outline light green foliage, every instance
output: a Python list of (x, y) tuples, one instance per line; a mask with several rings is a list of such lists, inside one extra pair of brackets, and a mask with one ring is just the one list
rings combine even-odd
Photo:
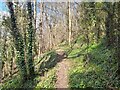
[(35, 67), (37, 72), (38, 72), (45, 71), (43, 72), (47, 71), (52, 68), (57, 64), (57, 59), (56, 61), (57, 55), (54, 50), (52, 51), (50, 51), (44, 54), (40, 59), (35, 61)]
[(73, 49), (72, 51), (68, 56), (68, 58), (72, 57), (77, 56), (77, 55), (80, 51), (80, 49), (76, 48), (77, 49)]
[[(37, 18), (33, 18), (33, 11), (34, 7), (32, 7), (32, 2), (27, 2), (27, 9), (19, 7), (19, 3), (15, 3), (15, 8), (12, 2), (8, 2), (8, 7), (10, 11), (10, 17), (4, 19), (2, 23), (4, 27), (10, 31), (8, 34), (7, 32), (4, 39), (0, 38), (3, 43), (0, 43), (0, 60), (9, 61), (13, 64), (12, 61), (14, 56), (12, 53), (12, 49), (15, 53), (15, 57), (17, 68), (19, 72), (17, 77), (14, 77), (10, 80), (2, 84), (1, 85), (0, 90), (7, 90), (11, 89), (13, 90), (17, 88), (22, 88), (30, 90), (31, 89), (39, 90), (43, 88), (51, 88), (51, 89), (55, 88), (56, 74), (56, 68), (57, 63), (62, 61), (58, 59), (64, 59), (62, 56), (58, 54), (53, 50), (44, 54), (44, 55), (39, 58), (38, 51), (39, 53), (39, 46), (43, 45), (43, 53), (44, 49), (48, 49), (46, 51), (50, 49), (48, 44), (55, 46), (54, 50), (64, 50), (68, 61), (69, 58), (72, 63), (72, 67), (69, 73), (69, 88), (87, 88), (84, 90), (94, 90), (92, 88), (115, 87), (120, 87), (118, 80), (117, 75), (118, 70), (117, 70), (120, 65), (119, 61), (119, 56), (116, 60), (117, 54), (119, 55), (119, 34), (117, 34), (119, 30), (119, 12), (117, 4), (113, 3), (96, 2), (84, 2), (71, 4), (71, 8), (72, 16), (72, 28), (71, 46), (68, 46), (68, 42), (66, 42), (68, 37), (66, 37), (66, 40), (62, 40), (67, 36), (68, 31), (66, 31), (66, 21), (65, 20), (69, 21), (66, 13), (60, 6), (60, 10), (55, 4), (55, 7), (51, 4), (50, 8), (46, 3), (43, 12), (43, 20), (39, 20), (36, 26), (35, 20), (37, 23)], [(49, 13), (46, 6), (50, 9), (55, 10), (55, 16), (63, 17), (63, 19), (56, 17), (52, 16), (53, 13)], [(112, 46), (117, 45), (113, 48), (107, 48), (111, 44), (116, 43)], [(9, 37), (9, 33), (12, 35), (12, 38), (6, 39)], [(62, 42), (56, 45), (60, 38)], [(36, 27), (37, 32), (35, 33), (33, 27)], [(39, 28), (43, 29), (43, 33), (40, 35), (41, 32)], [(105, 43), (100, 39), (106, 38)], [(65, 26), (63, 29), (64, 33), (62, 33), (62, 27)], [(34, 48), (38, 49), (34, 53)], [(34, 56), (38, 59), (33, 60)], [(57, 11), (58, 12), (63, 15), (58, 15)], [(13, 50), (15, 47), (16, 51)], [(72, 10), (73, 6), (75, 8)], [(5, 40), (5, 45), (3, 42)], [(43, 42), (40, 40), (43, 39)], [(4, 56), (7, 55), (7, 58)], [(64, 23), (60, 22), (63, 21)], [(48, 43), (46, 42), (51, 41)], [(19, 82), (22, 81), (23, 83)], [(36, 48), (35, 45), (33, 45), (36, 44)], [(13, 44), (14, 41), (14, 46)]]
[(21, 88), (25, 90), (33, 90), (33, 89), (36, 85), (39, 79), (37, 76), (34, 80), (29, 80), (24, 83), (24, 86), (21, 82), (21, 80), (20, 76), (15, 76), (14, 78), (6, 82), (2, 85), (1, 86), (0, 90), (16, 90)]
[[(55, 68), (52, 69), (45, 75), (45, 77), (40, 80), (40, 82), (36, 86), (34, 90), (42, 90), (42, 88), (49, 88), (50, 89), (51, 88), (51, 90), (53, 90), (53, 88), (55, 88), (56, 75), (55, 75), (55, 72), (56, 72)], [(41, 89), (40, 89), (41, 88)]]
[[(86, 61), (87, 62), (86, 60), (84, 61), (85, 58), (83, 57), (86, 55), (81, 55), (80, 57), (76, 57), (72, 60), (73, 64), (73, 68), (70, 70), (69, 75), (69, 81), (70, 79), (69, 84), (70, 86), (68, 87), (75, 88), (76, 88), (95, 87), (93, 88), (108, 87), (106, 86), (110, 85), (114, 87), (118, 87), (118, 81), (116, 76), (117, 64), (114, 58), (113, 57), (114, 50), (112, 49), (110, 50), (106, 49), (104, 45), (103, 44), (97, 45), (94, 44), (92, 45), (88, 48), (89, 53), (91, 56), (91, 57), (87, 64), (85, 65)], [(75, 53), (75, 50), (74, 50), (70, 53)], [(78, 53), (78, 50), (76, 50), (76, 53)]]
[(16, 88), (20, 88), (20, 77), (18, 76), (19, 77), (14, 77), (14, 79), (10, 80), (7, 82), (6, 82), (2, 85), (1, 86), (0, 90), (11, 90), (9, 89), (15, 90)]
[[(55, 59), (57, 59), (56, 56), (57, 58), (56, 54), (57, 55), (54, 50), (52, 51), (50, 51), (44, 54), (43, 57), (40, 58), (40, 62), (39, 63), (38, 61), (36, 66), (38, 67), (38, 72), (41, 72), (39, 73), (43, 72), (44, 73), (44, 77), (39, 78), (35, 78), (40, 82), (36, 85), (35, 90), (40, 90), (40, 88), (53, 88), (51, 89), (55, 88), (54, 84), (55, 86), (56, 77), (55, 72), (56, 74), (56, 68), (54, 68), (58, 61)], [(39, 79), (41, 80), (38, 80)]]

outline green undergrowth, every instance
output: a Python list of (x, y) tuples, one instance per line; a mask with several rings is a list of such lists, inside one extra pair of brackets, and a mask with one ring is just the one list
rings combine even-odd
[(26, 82), (22, 83), (20, 82), (21, 80), (19, 76), (17, 76), (15, 77), (10, 80), (6, 82), (1, 86), (0, 90), (17, 90), (21, 89), (26, 90), (32, 90), (36, 84), (37, 83), (36, 78), (33, 80), (27, 80)]
[[(58, 61), (57, 60), (57, 55), (55, 51), (53, 50), (51, 51), (50, 51), (46, 53), (41, 57), (40, 58), (40, 59), (34, 61), (35, 63), (35, 74), (36, 74), (34, 79), (33, 81), (31, 80), (26, 81), (24, 84), (20, 82), (21, 80), (19, 76), (14, 77), (10, 80), (1, 85), (0, 86), (0, 90), (16, 90), (22, 88), (24, 90), (31, 90), (35, 89), (36, 90), (40, 90), (40, 88), (54, 88), (55, 81), (56, 79), (55, 72), (55, 68), (54, 68)], [(44, 76), (42, 76), (39, 74), (44, 73)], [(40, 78), (42, 77), (46, 77), (44, 79)]]
[(35, 71), (38, 72), (40, 74), (44, 74), (44, 73), (49, 71), (50, 69), (54, 68), (59, 61), (57, 59), (57, 53), (54, 51), (52, 51), (48, 53), (44, 55), (43, 55), (42, 59), (40, 59), (39, 63), (35, 66), (37, 70)]
[(51, 69), (47, 74), (46, 72), (45, 78), (44, 76), (41, 80), (36, 86), (34, 90), (38, 90), (47, 89), (47, 88), (50, 89), (51, 88), (53, 90), (53, 88), (55, 88), (56, 75), (55, 72), (56, 74), (56, 69), (55, 68)]
[[(90, 48), (87, 48), (84, 46), (80, 48), (73, 49), (71, 53), (68, 56), (73, 64), (72, 63), (72, 67), (69, 73), (69, 87), (72, 88), (84, 88), (88, 87), (99, 88), (112, 87), (119, 87), (119, 84), (116, 76), (117, 64), (116, 60), (112, 57), (114, 57), (114, 49), (108, 49), (103, 45), (105, 44), (92, 44), (88, 47)], [(88, 61), (85, 57), (87, 54), (87, 52), (89, 56), (89, 60)], [(85, 51), (88, 50), (88, 52)], [(101, 90), (103, 90), (102, 88)]]
[(26, 81), (23, 86), (22, 83), (21, 85), (20, 78), (18, 76), (14, 78), (13, 79), (8, 81), (9, 82), (4, 83), (4, 85), (0, 87), (0, 90), (20, 90), (18, 89), (23, 90), (42, 90), (46, 88), (47, 90), (47, 88), (51, 88), (51, 89), (55, 88), (56, 74), (55, 76), (56, 70), (54, 67), (53, 69), (49, 70), (46, 74), (45, 72), (45, 76), (43, 78), (38, 75), (35, 77), (33, 81), (31, 80)]
[(56, 71), (56, 68), (55, 67), (59, 61), (57, 59), (57, 53), (53, 50), (51, 51), (50, 51), (46, 53), (40, 58), (40, 63), (39, 61), (38, 65), (35, 66), (39, 69), (36, 71), (40, 73), (38, 74), (44, 73), (44, 76), (39, 76), (42, 77), (41, 79), (37, 84), (34, 89), (35, 90), (36, 90), (50, 89), (51, 88), (53, 90), (53, 88), (55, 88), (56, 74), (55, 75)]
[(20, 87), (20, 81), (19, 83), (20, 79), (19, 77), (14, 77), (14, 79), (10, 80), (7, 82), (6, 82), (0, 86), (0, 90), (10, 90), (8, 89), (12, 90), (10, 89), (13, 88), (13, 90), (16, 90), (14, 89)]
[(40, 56), (39, 59), (37, 57), (34, 61), (35, 66), (38, 65), (38, 64), (46, 59), (47, 59), (47, 57), (52, 55), (55, 54), (55, 50), (50, 50), (52, 51), (49, 51)]

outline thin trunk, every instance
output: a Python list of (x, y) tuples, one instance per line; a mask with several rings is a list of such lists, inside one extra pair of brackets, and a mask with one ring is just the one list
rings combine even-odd
[(0, 57), (0, 83), (2, 83), (2, 61)]
[(7, 52), (6, 48), (7, 44), (6, 41), (7, 43), (7, 35), (6, 34), (8, 33), (4, 32), (4, 37), (3, 35), (4, 39), (3, 52), (2, 53), (4, 65), (3, 66), (3, 77), (5, 77), (7, 72), (6, 70), (6, 66), (5, 68), (6, 65), (7, 57)]
[(24, 39), (24, 54), (25, 62), (27, 62), (27, 39), (26, 41), (27, 37), (27, 33), (26, 28), (22, 28), (24, 29), (24, 37), (23, 35)]
[(70, 5), (70, 1), (68, 1), (68, 20), (69, 18), (68, 23), (68, 31), (69, 35), (68, 36), (69, 46), (71, 46), (71, 37), (72, 33), (71, 26), (71, 12)]
[(105, 26), (106, 28), (106, 35), (107, 47), (113, 46), (114, 42), (114, 23), (113, 25), (114, 20), (113, 22), (114, 16), (113, 6), (114, 8), (113, 4), (112, 7), (110, 3), (106, 4), (109, 5), (107, 6), (111, 8), (109, 8), (110, 12), (109, 11), (107, 12), (108, 14), (106, 18)]
[(95, 35), (94, 35), (96, 39), (95, 38), (96, 43), (99, 43), (100, 35), (100, 25), (98, 24), (101, 24), (97, 22), (96, 24), (95, 22)]
[(49, 46), (48, 44), (49, 47), (45, 50), (51, 50), (51, 38), (50, 29), (49, 22), (47, 14), (47, 10), (45, 14), (46, 24), (48, 25), (47, 30), (48, 28), (48, 36), (49, 40), (48, 42)]
[(12, 48), (11, 53), (10, 66), (10, 78), (12, 78), (13, 70), (13, 62), (15, 54), (14, 56), (15, 52), (14, 54), (14, 48), (15, 47), (11, 46), (11, 50)]
[(38, 55), (36, 43), (35, 44), (36, 40), (35, 37), (36, 39), (36, 29), (37, 31), (36, 24), (37, 12), (37, 2), (38, 1), (34, 0), (34, 31), (33, 35), (34, 33), (33, 37), (34, 35), (33, 39), (34, 51), (35, 55)]
[(51, 31), (52, 28), (50, 24), (49, 25), (49, 47), (51, 51), (52, 47), (52, 29)]
[[(51, 18), (51, 16), (49, 16), (49, 20), (48, 21), (48, 17), (46, 13), (46, 20), (48, 25), (49, 37), (49, 50), (53, 49), (52, 48), (52, 38), (51, 31), (52, 33), (51, 29), (51, 27), (52, 29), (51, 24), (49, 24), (49, 22)], [(50, 9), (51, 11), (51, 6), (49, 7)]]
[(43, 49), (43, 20), (44, 8), (44, 4), (41, 0), (40, 7), (40, 11), (41, 9), (40, 14), (40, 23), (39, 24), (40, 28), (39, 41), (39, 55), (37, 56), (41, 56), (42, 52), (43, 52), (42, 47)]
[[(0, 83), (2, 83), (2, 65), (4, 64), (2, 63), (2, 56), (1, 56), (1, 52), (0, 52)], [(2, 36), (1, 36), (1, 31), (0, 31), (0, 42), (1, 42), (1, 38)], [(0, 50), (1, 51), (1, 50)]]

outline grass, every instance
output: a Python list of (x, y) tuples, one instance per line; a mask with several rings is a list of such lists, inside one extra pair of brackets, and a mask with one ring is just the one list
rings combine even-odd
[[(113, 57), (114, 49), (109, 50), (107, 49), (106, 48), (103, 44), (92, 44), (94, 45), (90, 45), (90, 47), (88, 49), (89, 54), (91, 57), (88, 63), (85, 66), (86, 60), (85, 56), (86, 54), (86, 52), (84, 52), (84, 54), (82, 54), (78, 57), (71, 58), (71, 61), (73, 64), (72, 68), (69, 73), (69, 87), (72, 88), (84, 88), (88, 87), (101, 88), (110, 86), (113, 87), (119, 87), (117, 77), (116, 78), (115, 74), (116, 76), (117, 64), (114, 58)], [(85, 50), (85, 49), (84, 45), (82, 48), (78, 49), (74, 49), (69, 55), (69, 57), (73, 57), (74, 56), (77, 54), (83, 53), (81, 50)]]

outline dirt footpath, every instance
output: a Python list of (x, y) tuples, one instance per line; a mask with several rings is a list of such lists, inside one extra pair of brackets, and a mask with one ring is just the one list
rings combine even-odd
[(58, 63), (58, 66), (56, 74), (57, 75), (56, 88), (59, 88), (57, 89), (62, 88), (68, 88), (68, 81), (69, 83), (68, 78), (68, 71), (70, 68), (70, 61), (66, 59), (63, 59), (62, 61)]

